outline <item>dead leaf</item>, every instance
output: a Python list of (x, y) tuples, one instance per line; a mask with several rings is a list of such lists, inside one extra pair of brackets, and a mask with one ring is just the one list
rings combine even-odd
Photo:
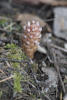
[(27, 24), (26, 23), (29, 21), (36, 20), (34, 21), (39, 21), (41, 27), (45, 27), (45, 25), (49, 33), (50, 31), (51, 33), (51, 29), (47, 23), (42, 19), (35, 15), (27, 13), (22, 13), (24, 14), (17, 14), (15, 17), (17, 21), (21, 21), (21, 25), (23, 26)]

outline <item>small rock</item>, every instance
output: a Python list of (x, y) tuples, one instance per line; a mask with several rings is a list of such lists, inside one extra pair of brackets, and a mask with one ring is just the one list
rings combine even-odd
[(53, 32), (55, 36), (56, 36), (63, 39), (67, 40), (67, 8), (62, 7), (58, 7), (54, 9), (55, 18), (53, 28), (54, 26), (54, 32)]
[(49, 82), (48, 90), (50, 86), (51, 88), (52, 86), (55, 87), (57, 87), (58, 79), (57, 72), (53, 69), (55, 68), (48, 68), (44, 67), (43, 66), (42, 71), (48, 75), (48, 80), (47, 78), (46, 83), (47, 85)]
[(65, 49), (67, 49), (67, 43), (65, 43), (64, 46)]

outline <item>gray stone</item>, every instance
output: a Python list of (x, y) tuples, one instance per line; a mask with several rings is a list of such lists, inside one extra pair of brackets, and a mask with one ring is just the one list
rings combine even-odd
[(53, 33), (54, 35), (60, 38), (67, 40), (67, 8), (63, 7), (58, 7), (54, 9), (55, 21), (54, 19), (53, 30), (54, 32)]

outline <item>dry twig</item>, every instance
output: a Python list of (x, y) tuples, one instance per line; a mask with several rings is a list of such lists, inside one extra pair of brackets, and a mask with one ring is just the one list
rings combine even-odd
[(6, 78), (2, 80), (0, 80), (0, 84), (1, 83), (13, 78), (14, 76), (15, 75), (11, 75), (11, 76)]
[(56, 60), (55, 50), (53, 49), (52, 49), (54, 60), (54, 65), (57, 71), (58, 75), (62, 88), (62, 89), (65, 95), (65, 89), (64, 84), (62, 80), (62, 77), (61, 77), (58, 64)]

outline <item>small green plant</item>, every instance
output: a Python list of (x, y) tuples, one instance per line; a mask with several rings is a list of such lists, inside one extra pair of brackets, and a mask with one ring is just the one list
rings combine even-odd
[(0, 99), (2, 95), (3, 94), (1, 90), (0, 91)]
[(14, 91), (17, 92), (22, 92), (21, 83), (20, 85), (21, 78), (21, 74), (17, 72), (15, 73), (14, 74)]
[[(20, 47), (19, 47), (15, 44), (11, 43), (13, 44), (7, 44), (5, 47), (5, 49), (8, 49), (8, 54), (6, 55), (8, 59), (13, 59), (18, 60), (22, 61), (20, 60), (25, 60), (27, 58), (22, 51)], [(13, 73), (14, 75), (14, 91), (17, 92), (21, 92), (22, 91), (21, 84), (20, 82), (22, 78), (19, 70), (20, 70), (20, 63), (16, 62), (10, 62), (11, 66), (15, 69)], [(17, 73), (17, 71), (18, 71), (18, 72)]]
[(0, 25), (2, 25), (6, 23), (8, 21), (5, 19), (1, 19), (0, 21)]

